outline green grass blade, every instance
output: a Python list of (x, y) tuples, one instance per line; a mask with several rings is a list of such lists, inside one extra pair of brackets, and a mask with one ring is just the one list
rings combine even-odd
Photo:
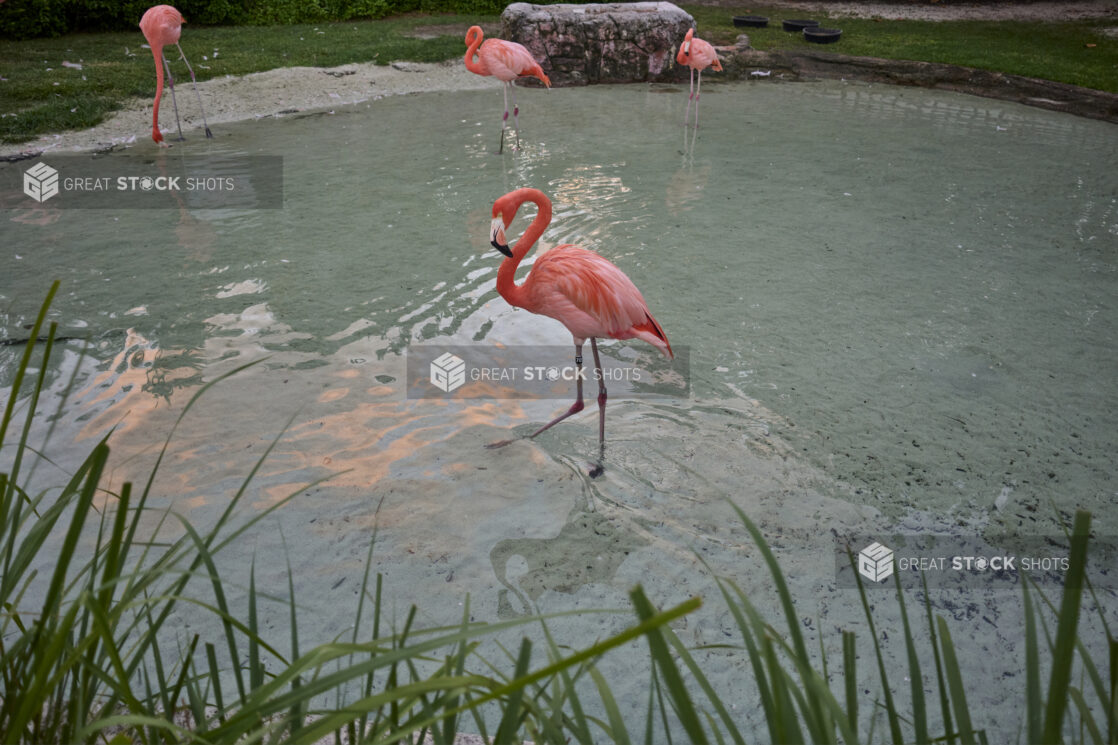
[(170, 688), (168, 699), (171, 705), (166, 711), (173, 715), (176, 710), (180, 696), (187, 682), (187, 677), (191, 669), (191, 662), (199, 641), (199, 636), (194, 634), (188, 647), (184, 654), (180, 650), (180, 668), (178, 676)]
[[(494, 745), (511, 745), (519, 728), (522, 707), (521, 706), (524, 691), (523, 686), (511, 691), (508, 699), (504, 703), (505, 711), (495, 737)], [(531, 642), (525, 637), (521, 643), (520, 651), (517, 658), (514, 677), (518, 679), (523, 677), (527, 674), (530, 663), (531, 653)]]
[(1063, 594), (1057, 625), (1055, 645), (1042, 733), (1042, 741), (1048, 743), (1059, 742), (1068, 699), (1068, 690), (1074, 653), (1083, 586), (1087, 560), (1087, 548), (1091, 517), (1090, 513), (1081, 510), (1076, 512), (1073, 523), (1068, 570), (1065, 577)]
[[(725, 705), (712, 686), (699, 665), (673, 631), (666, 629), (663, 633), (676, 655), (684, 664), (715, 710), (722, 725), (737, 745), (745, 745), (744, 739)], [(719, 730), (712, 726), (712, 731), (719, 735)]]
[(901, 586), (899, 574), (894, 572), (894, 581), (902, 622), (909, 671), (910, 687), (912, 703), (912, 720), (915, 742), (924, 743), (930, 740), (927, 726), (926, 703), (924, 696), (922, 672), (915, 646), (915, 642), (909, 620), (903, 590)]
[(951, 745), (955, 742), (953, 720), (941, 655), (935, 620), (933, 616), (930, 595), (928, 591), (926, 574), (921, 573), (921, 580), (923, 589), (924, 607), (930, 643), (932, 647), (934, 664), (936, 669), (937, 689), (940, 701), (941, 714), (946, 734), (946, 742)]
[[(21, 359), (17, 366), (11, 387), (11, 393), (3, 414), (0, 418), (0, 449), (5, 441), (7, 431), (13, 416), (19, 393), (22, 389), (23, 381), (36, 345), (35, 343), (27, 343)], [(60, 282), (56, 279), (51, 285), (29, 333), (29, 339), (38, 339), (52, 301), (60, 286)], [(40, 378), (45, 374), (45, 362), (40, 373)], [(13, 470), (12, 477), (13, 482), (17, 479)], [(29, 415), (34, 412), (32, 407)]]
[(220, 669), (217, 662), (216, 651), (212, 643), (206, 642), (205, 647), (208, 669), (208, 676), (213, 686), (214, 698), (213, 703), (216, 710), (216, 715), (219, 722), (223, 722), (225, 718), (225, 707), (221, 685), (221, 680)]
[(856, 633), (844, 630), (842, 634), (843, 656), (843, 670), (847, 719), (855, 728), (858, 724), (858, 686), (856, 672)]
[(904, 742), (900, 724), (899, 714), (895, 705), (885, 666), (884, 659), (865, 588), (862, 582), (860, 574), (857, 570), (856, 558), (848, 547), (847, 552), (851, 566), (855, 568), (854, 574), (869, 632), (873, 642), (878, 669), (892, 741), (896, 743)]
[(1038, 645), (1035, 611), (1029, 589), (1030, 579), (1025, 575), (1022, 579), (1023, 607), (1025, 626), (1025, 671), (1026, 675), (1025, 696), (1025, 709), (1027, 742), (1038, 743), (1042, 741), (1043, 701), (1041, 695), (1039, 650)]
[[(663, 632), (657, 628), (649, 631), (646, 635), (653, 661), (663, 678), (670, 697), (682, 724), (690, 739), (692, 745), (704, 745), (708, 742), (706, 733), (698, 716), (679, 671), (671, 655)], [(642, 622), (647, 622), (655, 616), (655, 610), (639, 586), (630, 591), (630, 599), (638, 616)]]
[(1109, 699), (1107, 703), (1107, 740), (1110, 745), (1118, 745), (1118, 640), (1108, 639), (1110, 676)]
[(955, 718), (958, 722), (960, 739), (964, 745), (976, 745), (976, 740), (967, 704), (965, 688), (963, 684), (960, 669), (948, 626), (942, 617), (937, 617), (939, 637), (942, 647), (945, 671), (950, 693), (950, 697), (954, 707)]
[(107, 609), (111, 603), (115, 585), (120, 576), (123, 563), (126, 559), (127, 547), (123, 540), (131, 494), (132, 483), (124, 483), (118, 498), (115, 517), (105, 557), (101, 582), (101, 591), (98, 596), (98, 602)]
[[(590, 727), (591, 718), (587, 716), (577, 694), (576, 681), (584, 673), (593, 668), (592, 664), (581, 665), (573, 677), (566, 668), (560, 670), (553, 682), (555, 693), (551, 696), (549, 722), (554, 722), (556, 727), (562, 726), (568, 738), (585, 745), (591, 745), (594, 741)], [(549, 661), (554, 662), (562, 657), (562, 652), (552, 634), (546, 620), (541, 618), (540, 624), (548, 645)], [(565, 715), (564, 706), (570, 706), (570, 716)]]
[[(777, 590), (794, 652), (793, 659), (801, 676), (801, 683), (805, 690), (811, 687), (811, 662), (803, 636), (800, 630), (800, 623), (788, 587), (778, 563), (770, 548), (757, 527), (737, 504), (728, 500), (761, 552)], [(827, 724), (830, 714), (822, 701), (813, 697), (808, 699), (810, 712), (805, 714), (805, 721), (816, 737), (822, 736), (828, 729)]]
[(1068, 693), (1071, 700), (1075, 706), (1080, 718), (1080, 721), (1086, 729), (1086, 733), (1094, 745), (1105, 745), (1103, 734), (1094, 719), (1094, 715), (1087, 703), (1081, 691), (1075, 687), (1069, 687)]
[(609, 728), (604, 730), (609, 740), (614, 745), (632, 745), (627, 729), (616, 700), (603, 675), (595, 666), (590, 666), (589, 673), (594, 682), (607, 717)]
[[(287, 568), (288, 590), (288, 604), (290, 613), (291, 635), (291, 660), (298, 659), (300, 655), (296, 597), (291, 563), (285, 537), (281, 528), (280, 532)], [(291, 708), (288, 715), (292, 734), (297, 732), (305, 720), (307, 702), (301, 700)], [(301, 676), (295, 676), (291, 682), (292, 691), (297, 691), (301, 685)]]
[[(763, 622), (759, 619), (744, 593), (735, 583), (725, 578), (717, 578), (718, 585), (727, 606), (730, 610), (746, 648), (755, 681), (758, 687), (758, 695), (768, 728), (770, 741), (779, 743), (778, 719), (775, 715), (775, 705), (758, 642), (767, 633)], [(730, 590), (734, 591), (736, 597), (730, 595)]]
[(761, 641), (761, 653), (768, 669), (774, 705), (774, 713), (780, 734), (779, 742), (789, 745), (802, 745), (805, 741), (793, 704), (790, 682), (776, 655), (776, 647), (771, 636), (765, 635)]
[(255, 585), (255, 554), (250, 563), (248, 598), (248, 653), (249, 685), (251, 690), (255, 690), (263, 684), (263, 669), (260, 658), (259, 635), (257, 612), (257, 597)]

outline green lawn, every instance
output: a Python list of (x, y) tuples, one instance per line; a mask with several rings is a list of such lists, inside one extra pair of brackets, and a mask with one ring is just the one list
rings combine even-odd
[[(930, 22), (869, 19), (829, 19), (826, 14), (812, 14), (826, 26), (843, 28), (841, 42), (820, 49), (846, 54), (949, 63), (1047, 79), (1118, 93), (1118, 39), (1104, 36), (1101, 29), (1118, 24), (1118, 19), (1059, 23), (1017, 22)], [(0, 142), (23, 142), (45, 133), (92, 127), (131, 96), (150, 97), (154, 94), (153, 62), (138, 29), (133, 33), (74, 34), (58, 38), (11, 42), (0, 45)], [(386, 20), (269, 27), (185, 27), (182, 43), (200, 79), (250, 73), (287, 65), (332, 66), (355, 62), (436, 61), (459, 57), (465, 48), (459, 31), (432, 39), (417, 39), (404, 35), (419, 25), (497, 22), (497, 16), (413, 15)], [(683, 5), (696, 19), (700, 36), (715, 43), (730, 43), (744, 30), (756, 48), (766, 50), (809, 46), (800, 35), (783, 32), (779, 21), (792, 11), (761, 6), (718, 7)], [(732, 15), (761, 14), (772, 19), (767, 29), (735, 29)], [(63, 61), (81, 65), (81, 70), (63, 65)]]
[[(0, 142), (23, 142), (45, 133), (93, 127), (130, 97), (153, 98), (155, 87), (154, 61), (138, 28), (135, 33), (76, 34), (50, 39), (0, 43), (0, 82)], [(200, 80), (228, 75), (240, 75), (286, 66), (330, 66), (373, 61), (385, 64), (401, 59), (421, 62), (440, 61), (464, 55), (463, 35), (457, 32), (431, 39), (417, 39), (404, 35), (418, 26), (496, 21), (496, 17), (418, 15), (384, 20), (267, 27), (184, 27), (181, 44)], [(63, 66), (63, 61), (81, 65), (81, 69)], [(165, 52), (173, 62), (177, 49)]]
[[(715, 7), (683, 5), (695, 19), (701, 37), (713, 43), (731, 43), (739, 33), (747, 33), (754, 48), (766, 50), (810, 47), (848, 55), (947, 63), (1057, 81), (1095, 89), (1118, 93), (1118, 38), (1104, 36), (1103, 29), (1118, 26), (1118, 15), (1110, 19), (1059, 23), (963, 21), (933, 22), (876, 19), (832, 18), (822, 12), (804, 16), (803, 12), (764, 6)], [(806, 42), (801, 35), (782, 31), (780, 20), (804, 17), (819, 20), (824, 27), (843, 29), (843, 36), (837, 44), (822, 47)], [(732, 23), (733, 15), (762, 15), (771, 19), (768, 28), (735, 28)]]

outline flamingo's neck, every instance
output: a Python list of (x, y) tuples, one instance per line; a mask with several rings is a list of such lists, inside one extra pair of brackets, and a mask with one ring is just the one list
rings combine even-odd
[(538, 213), (530, 225), (512, 249), (513, 256), (505, 259), (499, 267), (496, 286), (499, 294), (511, 305), (531, 310), (530, 303), (524, 284), (517, 286), (515, 282), (516, 271), (520, 263), (541, 236), (551, 221), (552, 213), (551, 204), (543, 194), (538, 192), (534, 194), (527, 194), (518, 202), (514, 203), (511, 207), (515, 212), (524, 201), (532, 201), (538, 206)]
[(489, 74), (488, 69), (480, 59), (475, 60), (475, 56), (483, 40), (483, 33), (480, 27), (471, 27), (467, 34), (466, 40), (468, 48), (464, 58), (465, 65), (468, 70), (473, 73), (484, 76)]
[(161, 98), (164, 86), (164, 72), (161, 59), (162, 55), (162, 47), (155, 44), (150, 44), (155, 61), (157, 76), (157, 87), (153, 107), (153, 114), (152, 137), (155, 142), (161, 142), (163, 138), (158, 126), (158, 118)]

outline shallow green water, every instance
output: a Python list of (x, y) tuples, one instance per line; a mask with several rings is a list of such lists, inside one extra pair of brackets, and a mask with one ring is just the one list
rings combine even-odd
[(1097, 509), (1115, 497), (1110, 458), (1118, 444), (1118, 347), (1114, 302), (1118, 219), (1113, 126), (967, 97), (877, 87), (825, 84), (808, 86), (711, 86), (703, 102), (703, 130), (685, 157), (677, 90), (638, 87), (524, 92), (525, 151), (496, 157), (491, 94), (434, 94), (381, 101), (366, 111), (229, 127), (215, 143), (192, 142), (180, 151), (284, 155), (286, 208), (279, 212), (55, 211), (46, 225), (7, 220), (3, 288), (9, 335), (31, 312), (47, 277), (64, 280), (55, 313), (66, 331), (98, 338), (131, 326), (164, 353), (181, 352), (200, 367), (206, 345), (233, 333), (222, 320), (254, 305), (266, 307), (271, 327), (257, 331), (261, 351), (298, 351), (310, 365), (362, 338), (380, 353), (398, 354), (411, 341), (448, 338), (567, 344), (566, 333), (548, 320), (517, 317), (492, 294), (497, 255), (486, 250), (484, 227), (493, 198), (520, 185), (538, 186), (557, 203), (548, 241), (583, 243), (619, 263), (641, 288), (675, 344), (692, 347), (695, 397), (755, 397), (785, 420), (777, 428), (810, 459), (884, 509), (905, 505), (941, 510), (957, 504), (983, 510), (1008, 486), (1017, 508), (1076, 503)]
[[(67, 335), (89, 335), (93, 358), (78, 363), (74, 343), (56, 376), (78, 369), (77, 396), (54, 437), (76, 454), (111, 426), (119, 426), (120, 478), (137, 478), (191, 392), (215, 375), (268, 354), (264, 364), (216, 388), (179, 432), (177, 457), (166, 468), (166, 501), (203, 522), (217, 512), (265, 443), (296, 416), (252, 497), (257, 507), (316, 477), (334, 476), (286, 511), (301, 540), (293, 562), (314, 606), (337, 606), (325, 587), (355, 581), (373, 523), (380, 525), (377, 567), (405, 587), (399, 602), (418, 599), (431, 621), (454, 623), (458, 610), (429, 601), (447, 592), (475, 594), (479, 617), (624, 603), (625, 589), (641, 580), (665, 603), (708, 588), (690, 551), (698, 547), (716, 569), (753, 575), (759, 566), (722, 500), (729, 496), (801, 553), (788, 556), (808, 615), (858, 617), (851, 598), (822, 589), (833, 575), (830, 555), (817, 556), (829, 529), (913, 525), (1050, 531), (1058, 509), (1091, 508), (1100, 534), (1114, 535), (1114, 454), (1118, 448), (1118, 131), (1111, 125), (957, 94), (837, 83), (704, 86), (700, 132), (689, 142), (681, 129), (686, 90), (632, 86), (522, 92), (523, 151), (495, 155), (499, 92), (437, 93), (386, 99), (334, 114), (222, 127), (217, 139), (151, 155), (172, 160), (181, 153), (280, 154), (284, 159), (284, 209), (250, 211), (9, 209), (4, 214), (0, 307), (9, 337), (31, 320), (51, 277), (63, 280), (52, 314)], [(595, 450), (595, 411), (530, 442), (488, 452), (483, 443), (536, 427), (568, 403), (403, 401), (403, 351), (418, 343), (569, 344), (569, 335), (558, 323), (509, 308), (493, 291), (499, 257), (487, 244), (493, 199), (521, 185), (541, 188), (556, 205), (545, 243), (577, 242), (612, 259), (636, 282), (674, 346), (690, 348), (690, 400), (610, 402), (607, 476), (592, 483), (583, 467)], [(718, 614), (693, 625), (694, 641), (718, 639)], [(0, 381), (7, 386), (19, 347), (0, 347)], [(322, 634), (345, 627), (348, 609), (322, 621)], [(277, 537), (261, 534), (250, 550), (281, 551)], [(589, 621), (571, 635), (585, 640), (609, 629)], [(1019, 655), (974, 660), (998, 671)]]

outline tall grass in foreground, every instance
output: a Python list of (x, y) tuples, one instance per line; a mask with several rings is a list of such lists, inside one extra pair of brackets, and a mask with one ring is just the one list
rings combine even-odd
[[(470, 623), (468, 606), (454, 627), (417, 628), (414, 607), (397, 630), (384, 628), (382, 580), (365, 571), (351, 638), (300, 651), (294, 583), (289, 569), (290, 640), (266, 640), (258, 625), (255, 572), (250, 568), (247, 616), (231, 611), (215, 559), (224, 547), (272, 512), (271, 508), (235, 526), (235, 509), (267, 453), (252, 468), (213, 529), (203, 535), (173, 512), (162, 511), (157, 522), (178, 521), (186, 535), (168, 544), (147, 543), (138, 532), (167, 443), (143, 487), (123, 486), (103, 513), (94, 509), (109, 452), (107, 438), (98, 443), (61, 490), (34, 494), (21, 485), (27, 460), (43, 456), (28, 444), (56, 331), (52, 323), (42, 344), (28, 343), (0, 421), (0, 453), (11, 466), (0, 479), (0, 735), (4, 743), (209, 743), (420, 742), (451, 743), (461, 727), (503, 744), (529, 738), (539, 743), (715, 743), (1004, 742), (1004, 733), (987, 734), (967, 703), (967, 687), (983, 683), (964, 679), (948, 625), (925, 600), (926, 631), (911, 623), (898, 581), (897, 594), (905, 640), (911, 707), (898, 707), (865, 591), (860, 592), (876, 660), (878, 694), (864, 702), (858, 682), (856, 635), (842, 631), (842, 661), (832, 679), (825, 654), (810, 652), (782, 572), (759, 530), (739, 508), (738, 515), (757, 544), (775, 584), (787, 631), (778, 630), (744, 591), (728, 578), (718, 578), (721, 597), (737, 628), (743, 675), (751, 676), (757, 697), (744, 708), (762, 711), (767, 732), (746, 731), (702, 668), (703, 649), (688, 648), (668, 625), (699, 606), (698, 598), (659, 612), (638, 586), (629, 594), (636, 622), (619, 634), (573, 652), (557, 644), (549, 629), (554, 616), (491, 624)], [(1118, 743), (1118, 645), (1106, 630), (1109, 659), (1101, 672), (1078, 633), (1086, 570), (1089, 514), (1078, 513), (1071, 531), (1071, 567), (1058, 605), (1024, 582), (1026, 676), (1021, 743)], [(642, 733), (624, 715), (596, 662), (603, 654), (644, 638), (652, 675)], [(170, 656), (164, 622), (180, 604), (192, 604), (220, 618), (223, 634), (216, 642), (191, 636)], [(542, 652), (526, 638), (502, 660), (483, 659), (477, 648), (486, 636), (525, 625), (540, 628)], [(923, 681), (929, 648), (934, 665), (934, 701), (926, 700)], [(6, 445), (21, 396), (26, 409), (15, 445)], [(39, 339), (55, 284), (30, 333)], [(42, 350), (37, 380), (27, 381), (36, 350)], [(95, 533), (93, 550), (78, 548), (89, 530)], [(941, 724), (933, 732), (928, 711), (936, 706)], [(39, 578), (35, 565), (52, 567)]]

